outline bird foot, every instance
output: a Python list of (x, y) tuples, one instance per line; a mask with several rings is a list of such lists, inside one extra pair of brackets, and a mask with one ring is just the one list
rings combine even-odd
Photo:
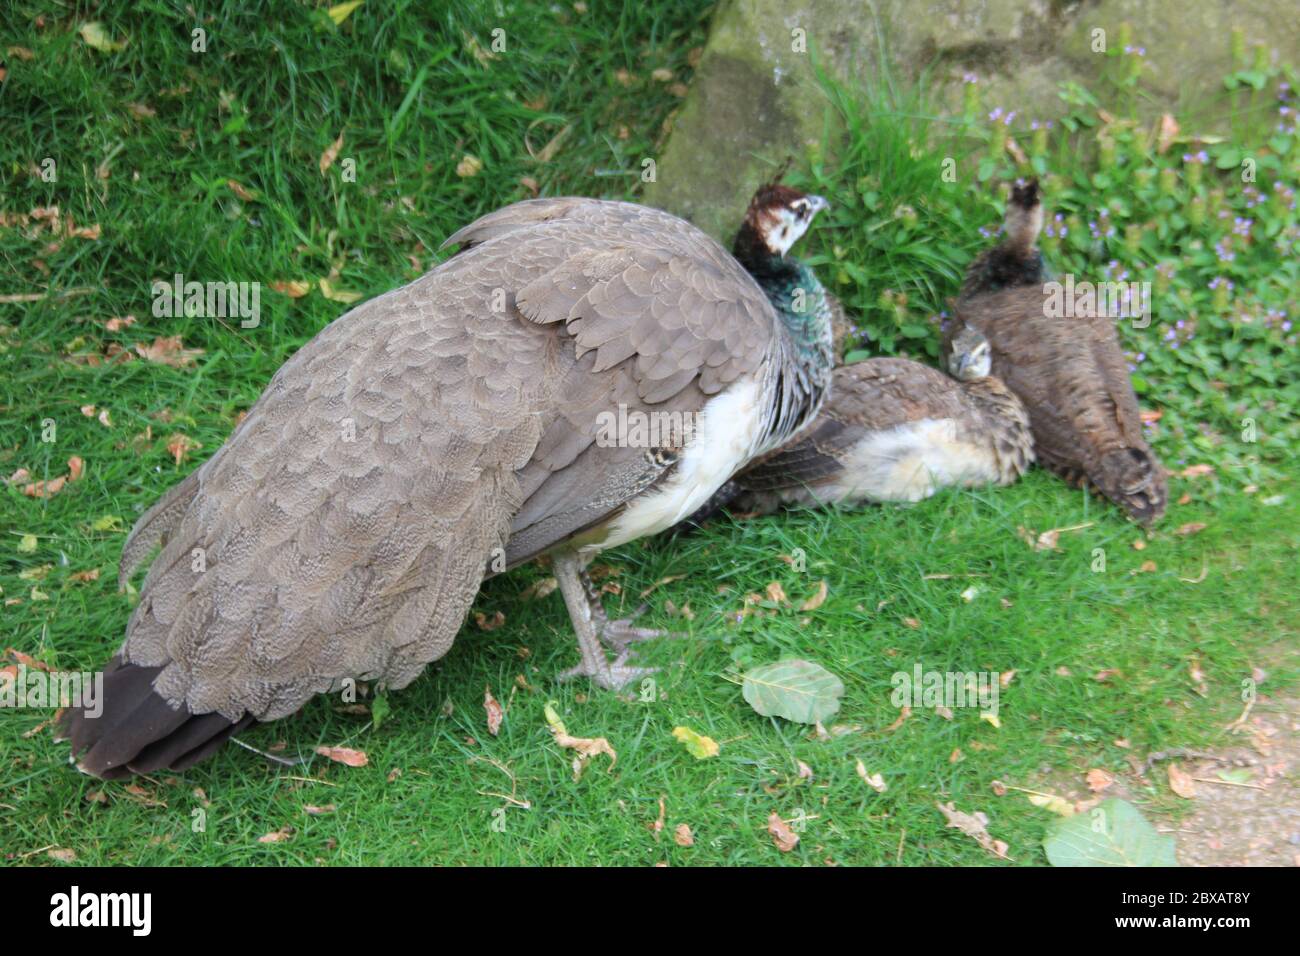
[(589, 667), (584, 663), (560, 673), (557, 677), (557, 681), (564, 682), (580, 677), (587, 677), (595, 684), (607, 690), (618, 690), (657, 672), (658, 668), (649, 668), (629, 666), (626, 662), (630, 652), (625, 649), (612, 662), (602, 659), (593, 667)]
[(618, 654), (623, 655), (635, 654), (629, 649), (628, 644), (660, 638), (682, 638), (686, 634), (660, 629), (634, 626), (634, 621), (645, 613), (649, 605), (643, 604), (627, 617), (615, 620), (609, 620), (598, 602), (593, 602), (592, 608), (597, 634), (603, 644)]

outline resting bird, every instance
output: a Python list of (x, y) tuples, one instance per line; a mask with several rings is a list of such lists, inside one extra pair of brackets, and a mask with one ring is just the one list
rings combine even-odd
[[(325, 328), (286, 362), (222, 448), (139, 519), (124, 545), (119, 579), (123, 583), (161, 541), (121, 647), (105, 672), (102, 717), (69, 708), (61, 724), (82, 770), (105, 778), (191, 766), (247, 724), (291, 715), (311, 697), (360, 678), (401, 689), (450, 648), (485, 574), (548, 552), (581, 648), (579, 673), (606, 687), (618, 687), (638, 672), (606, 656), (578, 571), (596, 552), (669, 527), (696, 509), (745, 462), (786, 440), (814, 418), (830, 380), (830, 328), (825, 310), (779, 310), (737, 261), (701, 231), (668, 213), (621, 202), (559, 197), (521, 202), (485, 216), (447, 239), (461, 251), (418, 280), (360, 305)], [(789, 282), (816, 283), (807, 269), (784, 258), (822, 201), (782, 192), (751, 208), (747, 223)], [(694, 429), (654, 446), (608, 439), (610, 415), (689, 419)]]
[(736, 510), (766, 514), (783, 507), (921, 500), (943, 487), (1015, 482), (1034, 459), (1028, 419), (1019, 400), (990, 372), (990, 347), (981, 333), (969, 328), (955, 337), (948, 362), (953, 378), (925, 365), (902, 358), (875, 358), (835, 369), (830, 398), (812, 426), (791, 442), (755, 461), (720, 489), (709, 504), (713, 509), (727, 503)]
[(1043, 212), (1038, 182), (1031, 179), (1013, 184), (1004, 218), (1003, 239), (976, 257), (968, 267), (960, 294), (962, 298), (1013, 287), (1040, 285), (1051, 277), (1036, 243), (1043, 224)]
[[(1135, 520), (1144, 525), (1159, 520), (1167, 505), (1167, 479), (1163, 468), (1143, 436), (1138, 405), (1120, 346), (1114, 319), (1102, 316), (1050, 317), (1045, 304), (1050, 294), (1040, 286), (1009, 289), (958, 301), (953, 328), (970, 325), (987, 336), (992, 352), (992, 371), (1019, 397), (1028, 413), (1037, 461), (1070, 482), (1087, 485), (1122, 507)], [(945, 355), (953, 347), (955, 339), (951, 332), (944, 344)]]

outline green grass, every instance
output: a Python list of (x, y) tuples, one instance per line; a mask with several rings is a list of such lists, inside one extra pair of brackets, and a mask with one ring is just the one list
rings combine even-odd
[[(644, 658), (662, 668), (649, 702), (552, 681), (577, 655), (560, 597), (522, 596), (545, 571), (529, 567), (487, 583), (476, 609), (506, 622), (490, 632), (470, 622), (449, 655), (389, 702), (381, 727), (336, 699), (317, 699), (295, 717), (248, 732), (247, 743), (308, 762), (287, 770), (235, 746), (185, 775), (106, 785), (74, 773), (47, 730), (25, 737), (49, 712), (0, 710), (0, 859), (48, 864), (47, 847), (72, 848), (80, 863), (796, 864), (825, 863), (988, 864), (989, 855), (943, 823), (935, 801), (985, 813), (1017, 863), (1043, 864), (1039, 841), (1050, 816), (1017, 795), (995, 796), (992, 780), (1022, 787), (1100, 767), (1128, 775), (1127, 756), (1221, 742), (1254, 666), (1268, 670), (1265, 694), (1294, 686), (1299, 584), (1295, 466), (1280, 455), (1254, 494), (1243, 493), (1236, 457), (1208, 447), (1196, 456), (1220, 464), (1218, 475), (1172, 482), (1176, 507), (1140, 553), (1131, 546), (1143, 535), (1111, 508), (1037, 472), (1015, 488), (943, 494), (917, 506), (715, 523), (700, 533), (639, 543), (608, 554), (611, 612), (632, 610), (655, 582), (647, 623), (689, 632), (687, 639), (646, 645)], [(702, 42), (707, 8), (664, 1), (588, 10), (519, 4), (505, 20), (507, 53), (480, 63), (464, 36), (487, 46), (496, 20), (465, 3), (430, 21), (416, 4), (363, 5), (335, 32), (306, 6), (212, 7), (208, 54), (189, 53), (189, 19), (170, 4), (102, 18), (108, 34), (129, 44), (110, 56), (85, 48), (69, 7), (32, 4), (0, 14), (5, 41), (32, 50), (30, 62), (12, 57), (0, 96), (0, 192), (6, 214), (56, 204), (79, 225), (100, 224), (100, 239), (54, 238), (31, 223), (0, 226), (1, 294), (51, 291), (42, 302), (0, 304), (0, 472), (57, 477), (73, 454), (85, 460), (85, 476), (44, 501), (0, 488), (0, 632), (11, 645), (59, 669), (96, 667), (119, 644), (131, 606), (113, 582), (124, 531), (155, 498), (218, 447), (285, 357), (347, 307), (313, 292), (296, 300), (263, 289), (262, 325), (252, 330), (150, 314), (150, 281), (180, 272), (199, 280), (332, 280), (337, 287), (372, 296), (428, 269), (441, 238), (479, 213), (527, 195), (526, 175), (545, 192), (627, 196), (643, 155), (653, 155), (676, 99), (652, 69), (689, 80), (688, 52)], [(875, 302), (882, 286), (950, 295), (980, 225), (997, 216), (984, 202), (985, 219), (956, 206), (935, 211), (937, 257), (921, 245), (888, 257), (854, 256), (850, 304)], [(750, 710), (735, 680), (744, 667), (788, 656), (811, 658), (842, 677), (847, 691), (828, 740)], [(918, 663), (930, 670), (1017, 672), (1000, 696), (1000, 728), (961, 708), (951, 720), (921, 709), (892, 731), (891, 676)], [(857, 130), (841, 177), (856, 185), (873, 136), (882, 210), (919, 193), (930, 169), (884, 114)], [(572, 735), (608, 738), (619, 759), (595, 758), (577, 781), (542, 712), (552, 699)], [(111, 342), (129, 349), (169, 334), (204, 352), (192, 368), (105, 360)], [(820, 256), (868, 228), (866, 213), (839, 211), (816, 241)], [(769, 813), (808, 818), (798, 848), (782, 855), (764, 830)], [(319, 174), (319, 156), (342, 131), (358, 182)], [(776, 581), (794, 603), (735, 621), (746, 597)], [(722, 743), (720, 756), (697, 762), (671, 734), (683, 724)], [(1088, 525), (1060, 536), (1061, 552), (1031, 550), (1016, 531)], [(349, 769), (312, 755), (319, 744), (366, 750), (369, 766)], [(509, 710), (497, 738), (485, 731), (484, 686)], [(178, 467), (166, 447), (176, 433), (202, 443)], [(1172, 809), (1164, 784), (1138, 789), (1152, 813)], [(56, 184), (28, 173), (47, 155), (57, 159)], [(796, 609), (825, 580), (829, 598), (815, 612)], [(879, 795), (857, 776), (857, 760), (889, 784)], [(546, 163), (529, 157), (565, 128), (571, 128)], [(677, 847), (671, 833), (680, 822), (693, 828), (695, 846)], [(485, 164), (469, 179), (454, 171), (467, 152)], [(87, 404), (111, 410), (111, 428), (79, 412)], [(110, 333), (105, 320), (132, 314), (136, 324)], [(1190, 675), (1193, 660), (1206, 673), (1203, 696)], [(262, 844), (258, 838), (291, 826), (287, 840)], [(42, 442), (43, 419), (56, 423), (55, 441)], [(781, 557), (804, 552), (802, 573)], [(651, 832), (663, 799), (665, 829)], [(94, 171), (111, 154), (107, 179)]]

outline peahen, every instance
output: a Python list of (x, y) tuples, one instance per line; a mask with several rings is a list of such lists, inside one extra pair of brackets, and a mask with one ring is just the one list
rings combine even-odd
[[(119, 651), (105, 671), (102, 717), (69, 708), (60, 724), (83, 770), (103, 778), (189, 767), (249, 723), (281, 718), (352, 677), (401, 688), (449, 650), (485, 574), (548, 552), (578, 639), (581, 673), (604, 687), (618, 687), (638, 672), (606, 657), (579, 571), (596, 552), (672, 526), (701, 505), (744, 463), (787, 440), (814, 418), (831, 378), (831, 332), (816, 277), (785, 255), (824, 203), (817, 198), (774, 187), (754, 199), (742, 230), (748, 248), (766, 251), (771, 266), (761, 285), (711, 238), (680, 218), (635, 204), (579, 198), (531, 199), (488, 214), (446, 240), (460, 251), (418, 280), (362, 304), (329, 325), (286, 362), (223, 447), (140, 518), (124, 545), (119, 578), (124, 583), (161, 541)], [(608, 434), (619, 415), (691, 424), (652, 447)]]
[(1021, 402), (990, 372), (989, 345), (980, 332), (968, 328), (955, 338), (948, 362), (952, 378), (926, 365), (900, 358), (874, 358), (835, 369), (830, 397), (813, 425), (786, 445), (756, 460), (723, 486), (710, 502), (710, 509), (726, 504), (737, 511), (766, 514), (784, 507), (922, 500), (942, 487), (1014, 482), (1034, 460), (1028, 420)]

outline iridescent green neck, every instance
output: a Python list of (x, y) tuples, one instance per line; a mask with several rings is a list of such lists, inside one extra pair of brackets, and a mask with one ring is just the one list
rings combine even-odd
[(831, 313), (825, 290), (810, 266), (796, 259), (778, 259), (766, 264), (766, 268), (752, 273), (772, 304), (804, 359), (822, 361), (831, 341)]

